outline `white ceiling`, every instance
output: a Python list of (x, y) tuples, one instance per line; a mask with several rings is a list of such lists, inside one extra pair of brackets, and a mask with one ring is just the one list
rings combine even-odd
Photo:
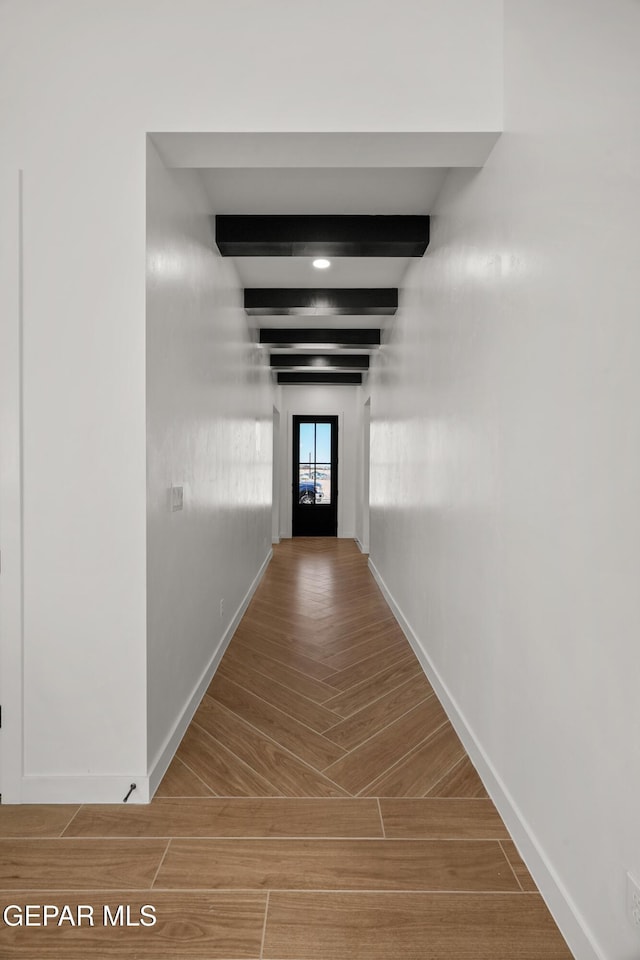
[(330, 268), (323, 270), (315, 269), (312, 264), (313, 258), (299, 257), (236, 257), (234, 261), (242, 286), (250, 287), (398, 287), (410, 262), (409, 258), (332, 258)]
[(231, 168), (204, 169), (200, 172), (211, 203), (211, 212), (221, 214), (359, 214), (400, 215), (429, 213), (447, 172), (444, 168), (325, 168)]
[(317, 132), (225, 132), (156, 132), (150, 135), (167, 166), (176, 168), (269, 167), (299, 168), (304, 167), (421, 167), (482, 167), (501, 134), (497, 130), (468, 132), (408, 132), (404, 131), (323, 133)]
[[(396, 215), (429, 214), (450, 167), (482, 167), (499, 136), (498, 132), (485, 131), (470, 133), (417, 132), (339, 133), (196, 133), (155, 133), (150, 135), (168, 167), (199, 170), (209, 201), (211, 214), (275, 214)], [(244, 287), (400, 287), (410, 261), (406, 258), (333, 258), (330, 270), (320, 271), (313, 269), (310, 258), (251, 257), (233, 258), (240, 282)], [(254, 332), (260, 327), (367, 327), (387, 329), (394, 324), (394, 317), (247, 317), (249, 326)]]

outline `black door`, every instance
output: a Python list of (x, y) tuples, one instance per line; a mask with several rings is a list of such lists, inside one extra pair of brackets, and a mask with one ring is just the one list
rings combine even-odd
[(337, 520), (338, 416), (293, 416), (293, 501), (292, 530), (293, 536), (337, 536)]

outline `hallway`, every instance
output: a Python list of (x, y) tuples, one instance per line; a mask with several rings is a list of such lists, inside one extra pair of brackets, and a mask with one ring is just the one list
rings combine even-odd
[(0, 955), (4, 958), (85, 958), (91, 949), (101, 960), (114, 957), (220, 960), (450, 960), (564, 960), (571, 957), (506, 830), (368, 570), (366, 559), (351, 540), (282, 541), (231, 643), (154, 801), (148, 806), (21, 806), (0, 808), (0, 884), (3, 904), (92, 904), (97, 918), (105, 905), (129, 904), (134, 922), (143, 903), (156, 906), (157, 926), (120, 927), (0, 927)]

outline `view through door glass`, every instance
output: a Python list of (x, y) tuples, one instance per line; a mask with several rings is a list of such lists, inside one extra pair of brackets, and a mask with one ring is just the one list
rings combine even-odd
[(299, 464), (299, 502), (307, 504), (312, 503), (331, 504), (331, 424), (322, 422), (300, 423), (299, 430), (299, 447), (301, 460)]
[(293, 420), (294, 426), (294, 442), (293, 459), (294, 467), (293, 490), (293, 536), (337, 536), (337, 417), (320, 418), (296, 416)]

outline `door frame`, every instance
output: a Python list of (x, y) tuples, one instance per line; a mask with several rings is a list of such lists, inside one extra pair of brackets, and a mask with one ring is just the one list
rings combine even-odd
[(280, 441), (281, 417), (279, 409), (273, 404), (273, 416), (272, 427), (273, 431), (272, 442), (273, 459), (272, 466), (272, 544), (278, 544), (280, 541), (280, 503), (281, 499), (280, 492), (281, 485), (280, 474), (281, 463), (280, 456)]
[[(315, 424), (330, 424), (332, 428), (330, 457), (331, 471), (331, 501), (329, 505), (319, 505), (317, 515), (314, 511), (313, 517), (318, 521), (318, 526), (322, 528), (322, 522), (331, 522), (331, 532), (321, 533), (308, 533), (307, 536), (338, 536), (338, 516), (340, 500), (339, 493), (339, 463), (340, 459), (339, 448), (340, 429), (339, 418), (337, 414), (306, 413), (292, 414), (292, 455), (291, 487), (292, 493), (291, 508), (292, 536), (296, 535), (293, 530), (294, 522), (293, 515), (296, 509), (300, 509), (298, 499), (299, 471), (300, 462), (299, 433), (300, 425), (304, 423)], [(303, 507), (298, 520), (305, 514), (309, 507)], [(294, 449), (298, 455), (294, 462)], [(313, 515), (309, 512), (309, 519)], [(319, 522), (322, 515), (323, 521)]]
[[(286, 442), (283, 446), (285, 454), (285, 467), (281, 475), (281, 479), (283, 494), (281, 517), (281, 537), (286, 538), (292, 538), (292, 516), (293, 494), (291, 479), (293, 475), (293, 414), (289, 408), (286, 414)], [(334, 409), (325, 415), (338, 418), (338, 461), (344, 465), (344, 440), (345, 436), (344, 423), (344, 413)], [(344, 505), (344, 497), (338, 496), (338, 517), (337, 538), (342, 538), (344, 525), (343, 517)], [(281, 419), (281, 433), (284, 432)], [(324, 411), (317, 416), (325, 416)], [(340, 488), (340, 477), (338, 487)]]
[(0, 465), (0, 702), (3, 708), (0, 750), (0, 789), (4, 803), (20, 803), (22, 799), (23, 755), (23, 408), (23, 175), (21, 170), (4, 170), (0, 173), (0, 208), (3, 212), (0, 222), (0, 314), (5, 320), (0, 326), (0, 435), (3, 443)]
[(362, 498), (361, 511), (361, 539), (360, 548), (363, 553), (369, 554), (370, 550), (370, 441), (371, 419), (371, 398), (370, 395), (364, 404), (362, 424), (363, 428), (362, 445), (362, 485), (361, 494)]

